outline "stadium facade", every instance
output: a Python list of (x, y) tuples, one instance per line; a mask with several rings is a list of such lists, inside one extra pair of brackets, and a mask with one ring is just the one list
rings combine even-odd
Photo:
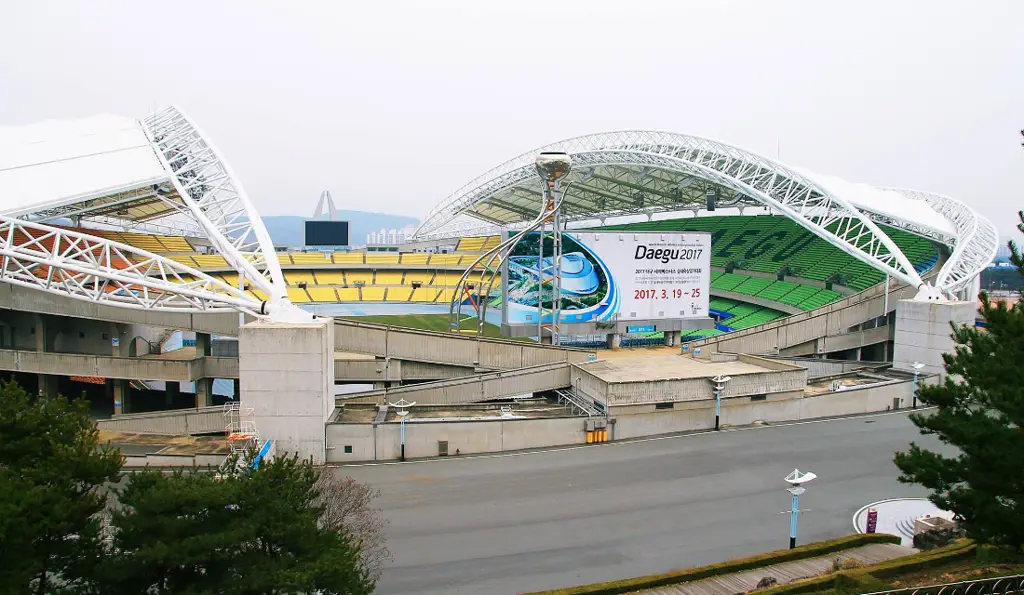
[[(560, 433), (581, 423), (588, 440), (618, 419), (620, 437), (703, 427), (706, 386), (685, 396), (687, 414), (674, 419), (659, 406), (683, 393), (666, 375), (641, 398), (611, 389), (622, 377), (598, 373), (587, 351), (399, 328), (313, 316), (316, 304), (377, 303), (398, 308), (440, 305), (452, 299), (455, 281), (499, 236), (537, 217), (542, 205), (533, 160), (541, 151), (565, 151), (573, 158), (562, 214), (572, 227), (707, 231), (721, 245), (712, 260), (711, 307), (717, 328), (664, 336), (666, 346), (685, 340), (758, 379), (732, 389), (733, 420), (786, 419), (869, 410), (893, 404), (890, 391), (906, 391), (906, 380), (833, 399), (800, 391), (808, 376), (797, 367), (754, 357), (820, 357), (840, 353), (903, 367), (920, 360), (928, 373), (941, 373), (941, 351), (948, 348), (948, 321), (970, 321), (979, 275), (995, 255), (999, 238), (993, 225), (960, 201), (933, 193), (856, 184), (802, 170), (724, 143), (678, 134), (642, 131), (604, 133), (574, 138), (522, 154), (469, 182), (433, 209), (400, 252), (277, 253), (254, 205), (212, 141), (181, 110), (171, 107), (142, 118), (104, 116), (0, 129), (0, 281), (0, 370), (38, 376), (40, 392), (54, 391), (54, 378), (96, 378), (114, 404), (109, 427), (135, 431), (209, 432), (225, 426), (211, 396), (213, 378), (238, 379), (229, 415), (228, 434), (257, 445), (273, 440), (284, 450), (323, 460), (351, 460), (359, 455), (335, 440), (361, 441), (357, 452), (369, 453), (370, 426), (346, 425), (345, 407), (378, 407), (371, 443), (399, 439), (387, 407), (397, 398), (442, 408), (525, 396), (556, 395), (571, 419), (554, 422)], [(189, 411), (151, 413), (127, 403), (147, 397), (131, 381), (165, 381), (168, 395), (193, 382), (195, 398)], [(151, 349), (170, 331), (194, 334), (191, 353), (175, 356)], [(535, 435), (530, 429), (517, 448), (583, 441), (584, 433)], [(335, 383), (373, 382), (374, 390), (335, 400)], [(591, 273), (583, 263), (565, 288), (583, 293), (591, 289)], [(771, 217), (718, 217), (719, 210), (767, 209)], [(236, 348), (215, 355), (218, 337), (238, 337)], [(648, 221), (617, 226), (608, 220), (646, 214)], [(704, 386), (700, 365), (688, 369), (694, 387)], [(766, 395), (771, 403), (739, 404)], [(528, 274), (531, 262), (512, 263)], [(690, 211), (691, 217), (654, 219)], [(924, 336), (927, 350), (913, 352)]]

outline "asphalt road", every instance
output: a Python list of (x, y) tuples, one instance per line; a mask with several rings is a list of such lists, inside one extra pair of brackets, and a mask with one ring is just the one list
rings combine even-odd
[(913, 440), (937, 449), (938, 443), (920, 436), (904, 412), (865, 417), (754, 428), (509, 456), (467, 458), (342, 468), (338, 470), (381, 489), (380, 505), (389, 520), (388, 540), (395, 557), (378, 586), (378, 594), (443, 594), (504, 595), (647, 574), (712, 563), (739, 556), (788, 547), (790, 497), (782, 478), (796, 467), (819, 474), (800, 501), (799, 544), (852, 533), (851, 517), (860, 506), (883, 498), (926, 495), (920, 487), (900, 484), (892, 456)]

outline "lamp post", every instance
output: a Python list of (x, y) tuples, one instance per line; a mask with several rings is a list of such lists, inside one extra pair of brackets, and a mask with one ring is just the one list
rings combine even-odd
[(914, 371), (914, 376), (912, 404), (912, 408), (916, 410), (917, 404), (919, 381), (919, 375), (920, 371), (924, 366), (924, 364), (919, 362), (912, 363), (912, 367)]
[[(560, 344), (559, 329), (561, 303), (561, 271), (562, 245), (561, 230), (562, 222), (559, 205), (555, 196), (561, 182), (571, 171), (571, 157), (563, 152), (541, 152), (535, 160), (535, 169), (543, 185), (541, 212), (551, 214), (553, 248), (551, 274), (551, 292), (552, 314), (551, 328), (552, 344)], [(547, 218), (540, 225), (539, 232), (537, 300), (538, 300), (538, 342), (543, 344), (543, 322), (544, 252), (544, 237)]]
[(408, 409), (412, 406), (416, 404), (416, 402), (408, 402), (403, 398), (396, 403), (389, 403), (390, 406), (398, 408), (398, 414), (400, 418), (400, 434), (401, 440), (400, 461), (405, 461), (406, 459), (405, 453), (406, 449), (405, 428), (406, 417), (409, 413)]
[(720, 428), (721, 397), (726, 383), (731, 380), (731, 377), (718, 375), (710, 380), (714, 383), (715, 405), (715, 419), (714, 430), (719, 432)]
[(801, 485), (811, 481), (817, 477), (813, 472), (801, 473), (799, 469), (796, 469), (783, 479), (792, 486), (786, 489), (792, 496), (791, 520), (790, 529), (790, 549), (796, 548), (796, 539), (799, 508), (799, 496), (805, 492), (805, 488)]

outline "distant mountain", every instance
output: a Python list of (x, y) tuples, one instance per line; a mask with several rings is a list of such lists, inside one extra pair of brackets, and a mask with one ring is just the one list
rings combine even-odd
[[(367, 233), (382, 229), (401, 229), (408, 226), (418, 224), (419, 220), (412, 217), (369, 212), (338, 210), (338, 220), (350, 221), (350, 245), (365, 245)], [(289, 216), (263, 216), (263, 221), (275, 245), (286, 245), (290, 247), (301, 247), (303, 238), (303, 222), (312, 219), (311, 217)], [(326, 215), (320, 218), (326, 220)]]

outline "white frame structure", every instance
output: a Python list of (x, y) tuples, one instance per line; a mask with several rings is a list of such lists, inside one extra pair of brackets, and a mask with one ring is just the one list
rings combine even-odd
[[(765, 206), (788, 217), (842, 251), (903, 282), (919, 288), (928, 296), (951, 295), (964, 289), (993, 259), (999, 238), (994, 225), (958, 201), (930, 193), (902, 190), (888, 190), (896, 200), (923, 201), (946, 225), (878, 213), (856, 205), (856, 197), (830, 189), (830, 183), (763, 156), (721, 142), (694, 136), (652, 131), (623, 131), (582, 136), (542, 147), (511, 160), (474, 179), (434, 207), (416, 232), (415, 239), (444, 237), (449, 227), (466, 228), (464, 216), (495, 226), (518, 226), (538, 211), (540, 192), (532, 167), (536, 154), (546, 151), (565, 151), (573, 157), (574, 170), (569, 179), (573, 184), (562, 211), (567, 221), (704, 208), (705, 192), (716, 192), (718, 207), (753, 205)], [(950, 246), (954, 252), (940, 270), (932, 288), (927, 286), (900, 248), (878, 227), (876, 221), (901, 228)]]
[[(84, 196), (73, 196), (41, 209), (23, 208), (0, 216), (0, 280), (91, 302), (148, 310), (205, 312), (234, 310), (283, 322), (307, 322), (313, 317), (291, 303), (272, 241), (257, 211), (226, 161), (208, 138), (180, 109), (171, 106), (135, 122), (156, 158), (165, 176)], [(101, 228), (197, 237), (207, 240), (228, 265), (240, 274), (237, 287), (164, 256), (88, 233), (85, 221)], [(47, 223), (59, 218), (70, 218), (76, 225), (71, 228)], [(269, 298), (262, 301), (246, 289), (262, 290)], [(58, 151), (68, 159), (81, 158), (70, 149)]]

